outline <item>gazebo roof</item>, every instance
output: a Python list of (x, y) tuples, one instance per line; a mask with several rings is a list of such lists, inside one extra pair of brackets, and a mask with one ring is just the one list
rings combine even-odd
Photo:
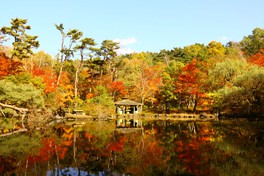
[(115, 105), (141, 105), (143, 104), (127, 99), (123, 99), (123, 100), (115, 102)]

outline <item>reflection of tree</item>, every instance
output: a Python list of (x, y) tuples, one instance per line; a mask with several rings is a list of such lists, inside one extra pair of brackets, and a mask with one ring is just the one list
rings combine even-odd
[(115, 126), (114, 122), (95, 122), (87, 123), (81, 127), (75, 127), (71, 125), (59, 124), (55, 125), (53, 130), (48, 130), (42, 133), (36, 132), (28, 134), (19, 134), (15, 136), (0, 139), (0, 172), (4, 172), (5, 176), (13, 173), (17, 175), (45, 175), (47, 171), (52, 175), (74, 174), (115, 175), (125, 174), (140, 175), (178, 175), (182, 174), (205, 175), (226, 175), (235, 171), (240, 174), (245, 173), (249, 175), (253, 172), (260, 176), (263, 166), (263, 147), (255, 144), (255, 141), (250, 139), (260, 134), (259, 129), (263, 128), (263, 123), (231, 123), (187, 122), (162, 121), (150, 121), (144, 123), (144, 135), (141, 131), (130, 133), (114, 133)]
[(16, 168), (17, 172), (22, 174), (26, 173), (29, 161), (30, 158), (24, 156), (26, 156), (33, 155), (37, 153), (38, 153), (37, 148), (40, 147), (40, 141), (39, 139), (40, 135), (38, 134), (33, 135), (35, 136), (29, 136), (22, 134), (20, 135), (16, 135), (5, 138), (2, 138), (0, 141), (1, 150), (0, 151), (0, 158), (1, 163), (0, 170), (1, 172), (1, 168), (3, 169), (2, 174), (3, 172), (5, 176), (5, 172), (7, 171), (6, 175), (9, 175), (13, 173)]
[[(209, 125), (203, 125), (197, 124), (193, 122), (179, 122), (161, 121), (157, 121), (154, 125), (157, 131), (155, 136), (157, 141), (161, 142), (162, 146), (166, 146), (165, 150), (165, 154), (169, 155), (166, 165), (162, 171), (167, 173), (170, 175), (188, 173), (199, 175), (203, 174), (208, 175), (211, 171), (204, 167), (210, 165), (211, 160), (209, 156), (210, 151), (214, 150), (214, 145), (209, 141), (212, 141), (214, 136), (214, 132)], [(154, 124), (150, 123), (149, 126)]]

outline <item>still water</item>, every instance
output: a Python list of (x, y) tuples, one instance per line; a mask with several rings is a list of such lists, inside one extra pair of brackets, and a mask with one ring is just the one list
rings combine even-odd
[(143, 175), (210, 175), (215, 176), (230, 175), (234, 176), (249, 175), (257, 176), (264, 175), (264, 126), (263, 122), (251, 122), (244, 120), (235, 120), (231, 121), (205, 122), (150, 121), (142, 121), (142, 128), (132, 129), (121, 128), (117, 129), (115, 121), (96, 121), (83, 123), (80, 125), (75, 125), (71, 123), (57, 123), (42, 129), (0, 138), (0, 171), (1, 175), (55, 175), (59, 176), (70, 175)]

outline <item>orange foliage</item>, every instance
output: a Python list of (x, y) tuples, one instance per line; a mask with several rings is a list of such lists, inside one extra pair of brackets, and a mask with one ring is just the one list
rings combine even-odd
[(108, 87), (112, 95), (116, 95), (122, 97), (124, 97), (127, 93), (125, 89), (126, 89), (126, 88), (123, 82), (121, 81), (114, 81), (116, 82), (111, 82)]
[(182, 72), (178, 77), (178, 81), (176, 82), (177, 88), (176, 92), (181, 94), (184, 97), (192, 97), (194, 101), (195, 100), (196, 100), (198, 105), (205, 106), (202, 108), (204, 108), (210, 104), (210, 100), (206, 94), (204, 93), (206, 92), (204, 89), (206, 86), (204, 82), (204, 79), (205, 81), (207, 76), (206, 72), (198, 68), (198, 64), (200, 66), (205, 66), (204, 63), (200, 62), (195, 58), (194, 58), (191, 63), (187, 64), (182, 68)]
[(198, 73), (199, 69), (197, 67), (197, 59), (193, 59), (193, 61), (182, 68), (182, 75), (181, 73), (178, 77), (177, 87), (178, 89), (176, 90), (180, 93), (197, 94), (198, 92)]
[(45, 69), (45, 70), (40, 68), (39, 66), (34, 66), (33, 71), (32, 70), (33, 75), (37, 76), (41, 76), (43, 78), (43, 82), (44, 82), (46, 86), (44, 92), (47, 93), (54, 92), (57, 86), (56, 84), (56, 80), (57, 80), (55, 75), (53, 74), (52, 69)]
[(166, 164), (169, 158), (164, 156), (164, 152), (165, 150), (164, 146), (160, 145), (157, 141), (150, 141), (150, 142), (146, 144), (145, 156), (143, 157), (144, 161), (144, 168), (155, 167), (164, 167)]
[(213, 129), (209, 124), (203, 124), (201, 127), (197, 136), (189, 138), (188, 140), (183, 140), (181, 139), (176, 142), (176, 146), (175, 150), (177, 154), (178, 152), (178, 158), (185, 168), (187, 172), (192, 173), (195, 175), (207, 175), (209, 174), (209, 170), (204, 170), (200, 168), (203, 168), (206, 164), (210, 163), (210, 158), (208, 157), (207, 159), (206, 154), (208, 151), (213, 150), (214, 144), (213, 146), (211, 142), (213, 137), (215, 137), (215, 133)]
[(20, 72), (20, 66), (23, 64), (19, 61), (16, 61), (12, 60), (5, 55), (5, 53), (1, 52), (0, 53), (0, 78), (3, 77), (7, 76), (8, 75), (12, 75), (16, 74)]
[(57, 101), (60, 106), (67, 106), (67, 104), (71, 103), (73, 101), (74, 95), (74, 88), (72, 84), (68, 74), (70, 74), (66, 72), (62, 72), (60, 82), (60, 91), (59, 89), (56, 99), (57, 97)]
[(89, 94), (86, 94), (86, 99), (89, 99), (95, 96), (95, 95), (91, 93), (87, 93)]
[(92, 135), (87, 132), (84, 133), (84, 134), (86, 138), (90, 140), (92, 137), (93, 139), (93, 135)]
[(118, 141), (116, 141), (114, 142), (109, 145), (109, 150), (112, 151), (119, 152), (123, 151), (124, 147), (124, 145), (127, 140), (125, 137), (120, 138)]
[(248, 62), (251, 63), (255, 64), (259, 66), (264, 67), (264, 49), (260, 49), (260, 51), (256, 54), (248, 58)]

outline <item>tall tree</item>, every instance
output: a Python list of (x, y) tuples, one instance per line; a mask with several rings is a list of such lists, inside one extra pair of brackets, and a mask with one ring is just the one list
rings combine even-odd
[(111, 40), (105, 40), (101, 43), (101, 47), (100, 50), (99, 55), (102, 56), (106, 67), (106, 73), (110, 74), (112, 83), (114, 80), (115, 82), (116, 75), (116, 71), (117, 71), (113, 64), (114, 64), (113, 60), (117, 55), (117, 54), (116, 50), (120, 48), (118, 43)]
[(182, 72), (178, 77), (177, 84), (176, 82), (177, 87), (176, 94), (177, 92), (180, 96), (181, 102), (185, 104), (188, 110), (191, 105), (193, 107), (193, 111), (196, 111), (196, 108), (200, 100), (205, 96), (205, 92), (201, 89), (202, 85), (203, 85), (202, 82), (204, 78), (202, 76), (201, 71), (198, 66), (200, 65), (199, 60), (198, 62), (196, 58), (194, 58), (191, 63), (187, 64), (182, 68)]
[(3, 34), (7, 34), (13, 37), (14, 38), (12, 55), (11, 58), (12, 60), (15, 56), (16, 57), (20, 59), (29, 58), (33, 53), (32, 49), (34, 48), (38, 48), (39, 46), (39, 41), (37, 41), (37, 36), (32, 36), (26, 33), (26, 31), (31, 29), (31, 28), (28, 24), (27, 26), (27, 21), (26, 19), (22, 19), (16, 18), (11, 20), (11, 27), (7, 27), (5, 26), (1, 28), (1, 30)]
[(176, 83), (178, 79), (178, 76), (180, 73), (184, 65), (183, 63), (178, 61), (172, 60), (167, 66), (164, 71), (162, 75), (162, 83), (163, 83), (159, 88), (158, 94), (156, 95), (158, 102), (158, 106), (159, 104), (162, 108), (163, 111), (165, 109), (166, 112), (169, 112), (170, 108), (177, 105), (178, 96), (175, 92), (176, 88), (177, 90)]
[(130, 56), (129, 60), (128, 58), (124, 60), (124, 64), (122, 72), (120, 72), (119, 77), (120, 80), (122, 80), (129, 90), (129, 95), (130, 97), (142, 102), (143, 104), (146, 100), (147, 99), (151, 102), (158, 88), (161, 84), (161, 78), (162, 70), (164, 66), (163, 64), (157, 65), (153, 65), (153, 59), (154, 58), (150, 57), (150, 53), (134, 53)]
[(80, 44), (75, 46), (74, 49), (79, 51), (80, 53), (80, 60), (78, 65), (76, 69), (75, 76), (75, 81), (74, 96), (76, 101), (78, 94), (78, 87), (79, 77), (80, 71), (83, 65), (85, 54), (85, 50), (91, 51), (87, 54), (90, 55), (87, 57), (92, 57), (90, 53), (94, 51), (93, 45), (94, 47), (96, 44), (94, 40), (95, 39), (89, 38), (84, 38), (79, 42), (81, 42)]
[[(80, 39), (83, 35), (84, 34), (80, 31), (76, 29), (70, 29), (67, 33), (64, 31), (64, 27), (63, 24), (58, 25), (56, 24), (55, 23), (55, 27), (60, 31), (62, 39), (61, 43), (60, 56), (59, 61), (60, 65), (59, 72), (57, 80), (57, 86), (58, 84), (59, 86), (64, 64), (64, 62), (71, 58), (74, 54), (74, 53), (76, 50), (73, 45), (80, 40)], [(67, 40), (68, 38), (68, 42), (67, 44)]]

